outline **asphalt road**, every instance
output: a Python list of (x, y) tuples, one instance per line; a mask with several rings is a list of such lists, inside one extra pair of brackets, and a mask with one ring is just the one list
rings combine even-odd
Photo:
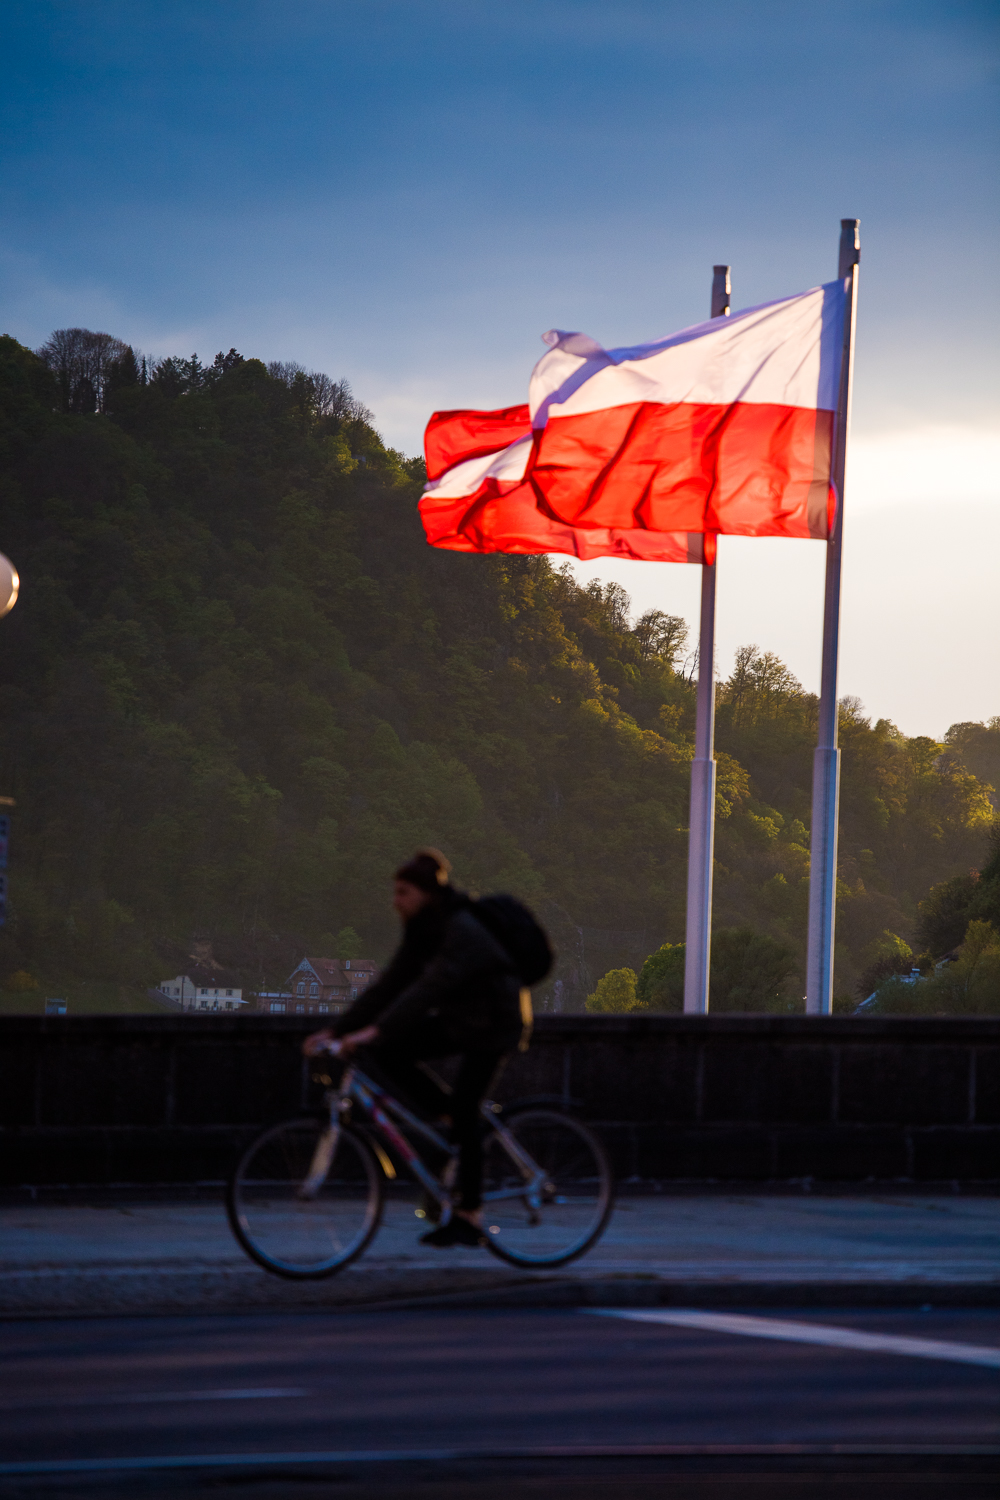
[[(995, 1493), (1000, 1466), (1000, 1311), (990, 1310), (748, 1312), (746, 1324), (686, 1326), (644, 1319), (677, 1313), (602, 1316), (571, 1310), (447, 1311), (429, 1310), (21, 1321), (0, 1327), (0, 1496), (193, 1494), (233, 1497), (394, 1495), (477, 1496), (609, 1496), (627, 1491), (637, 1496), (839, 1495), (984, 1497)], [(205, 1459), (207, 1466), (129, 1468), (135, 1460), (179, 1460)], [(836, 1346), (844, 1331), (880, 1336), (863, 1348)], [(67, 1465), (64, 1472), (19, 1469), (24, 1465)]]

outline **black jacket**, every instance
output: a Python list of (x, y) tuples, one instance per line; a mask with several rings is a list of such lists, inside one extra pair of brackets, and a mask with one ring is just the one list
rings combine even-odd
[(341, 1036), (377, 1023), (381, 1040), (389, 1046), (405, 1045), (409, 1036), (418, 1036), (424, 1018), (437, 1017), (457, 1051), (506, 1051), (516, 1046), (521, 1034), (520, 984), (505, 950), (474, 915), (469, 899), (448, 887), (405, 925), (403, 941), (386, 970), (332, 1027)]

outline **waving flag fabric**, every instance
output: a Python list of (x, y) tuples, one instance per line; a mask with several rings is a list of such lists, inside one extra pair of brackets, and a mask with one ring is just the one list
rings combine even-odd
[(425, 451), (428, 479), (433, 482), (459, 462), (463, 463), (487, 456), (491, 458), (515, 441), (532, 433), (529, 406), (525, 404), (490, 412), (460, 410), (433, 413), (425, 432)]
[(608, 351), (583, 334), (546, 334), (550, 348), (532, 372), (528, 405), (491, 413), (459, 412), (434, 414), (426, 438), (429, 480), (420, 511), (432, 545), (467, 551), (565, 552), (582, 557), (618, 555), (651, 560), (711, 561), (714, 533), (826, 538), (833, 511), (830, 466), (846, 304), (844, 283), (837, 281), (801, 295), (707, 322), (658, 342)]
[(419, 509), (429, 543), (442, 548), (460, 551), (522, 553), (565, 553), (582, 558), (610, 555), (666, 561), (697, 562), (714, 559), (714, 541), (699, 534), (663, 534), (640, 527), (622, 528), (569, 525), (549, 513), (526, 474), (535, 447), (528, 405), (495, 412), (459, 411), (434, 414), (424, 437), (429, 480)]

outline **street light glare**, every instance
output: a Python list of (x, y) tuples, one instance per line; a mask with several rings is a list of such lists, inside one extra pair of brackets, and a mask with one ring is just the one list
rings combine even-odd
[(12, 563), (0, 553), (0, 616), (4, 615), (12, 609), (17, 600), (19, 589), (19, 576)]

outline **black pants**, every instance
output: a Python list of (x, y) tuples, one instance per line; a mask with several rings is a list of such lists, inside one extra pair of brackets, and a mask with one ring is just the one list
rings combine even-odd
[[(370, 1055), (390, 1081), (417, 1110), (432, 1119), (447, 1115), (452, 1119), (454, 1137), (459, 1147), (459, 1162), (455, 1202), (466, 1212), (480, 1208), (482, 1185), (482, 1121), (479, 1108), (505, 1053), (494, 1051), (460, 1051), (439, 1028), (427, 1026), (405, 1043), (383, 1044), (371, 1049)], [(422, 1061), (460, 1056), (458, 1073), (450, 1094), (417, 1065)]]

